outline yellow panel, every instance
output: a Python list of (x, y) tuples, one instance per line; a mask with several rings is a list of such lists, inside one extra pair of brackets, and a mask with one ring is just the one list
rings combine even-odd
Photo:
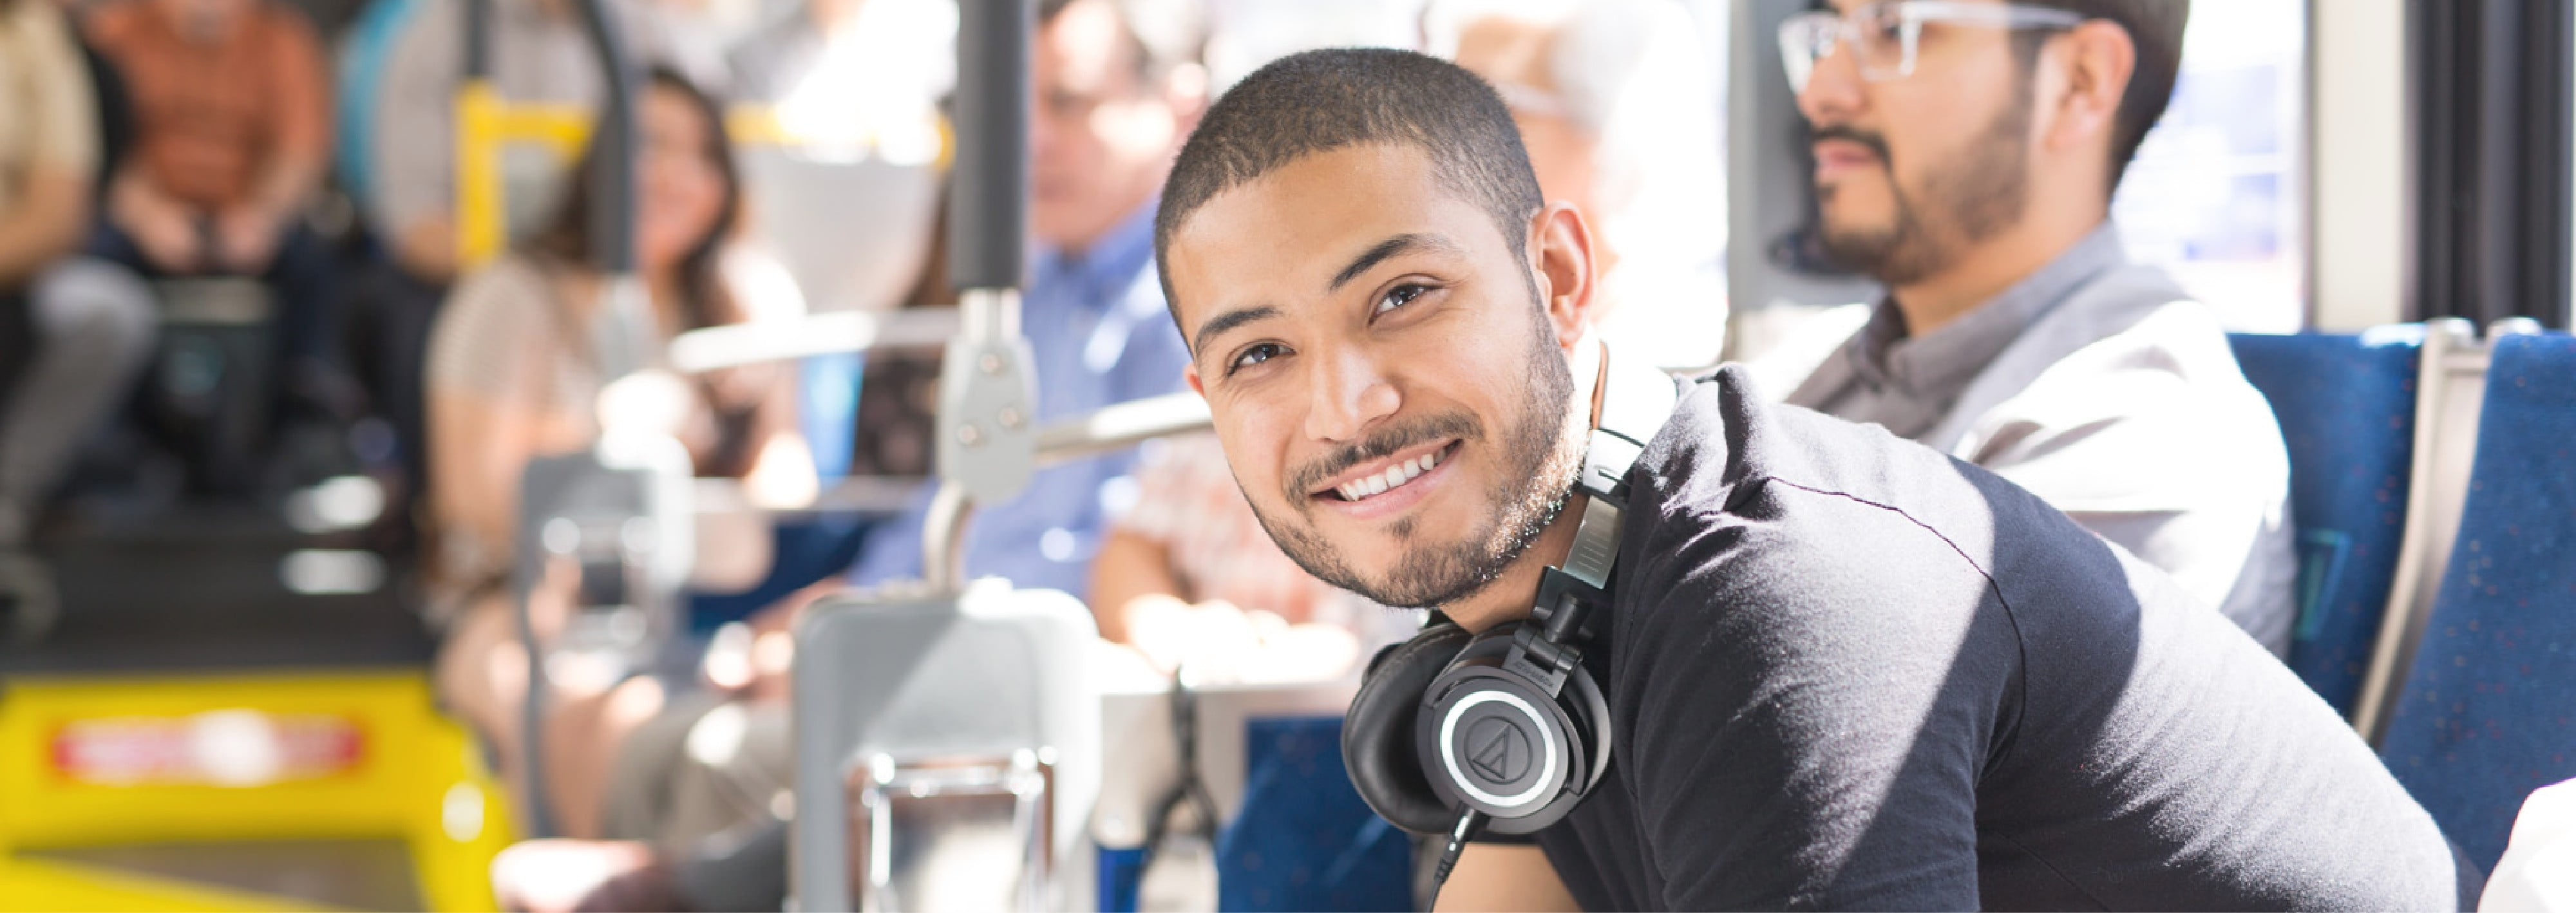
[(488, 82), (472, 81), (460, 87), (455, 97), (455, 181), (459, 263), (469, 270), (497, 255), (507, 240), (505, 193), (500, 161), (502, 147), (524, 143), (543, 146), (567, 163), (577, 157), (590, 129), (590, 112), (578, 106), (510, 103), (503, 100)]
[[(399, 838), (411, 847), (425, 899), (435, 909), (490, 909), (488, 862), (510, 840), (506, 802), (463, 730), (434, 713), (428, 682), (417, 672), (146, 678), (17, 678), (0, 695), (0, 797), (0, 860), (16, 847), (58, 847), (191, 840)], [(342, 718), (356, 725), (360, 746), (346, 766), (317, 777), (243, 788), (170, 781), (115, 785), (83, 781), (65, 773), (55, 754), (64, 732), (103, 720), (169, 721), (224, 710), (250, 710), (275, 717)], [(9, 870), (0, 870), (0, 897), (16, 896), (19, 889)]]
[(505, 229), (495, 111), (501, 105), (496, 91), (486, 80), (470, 80), (458, 89), (455, 99), (453, 160), (455, 169), (457, 252), (459, 267), (468, 271), (488, 260), (499, 251)]

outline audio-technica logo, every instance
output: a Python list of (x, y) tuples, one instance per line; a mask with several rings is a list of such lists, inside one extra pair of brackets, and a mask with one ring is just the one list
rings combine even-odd
[(1488, 716), (1472, 724), (1465, 735), (1463, 745), (1467, 750), (1467, 765), (1479, 779), (1496, 786), (1506, 786), (1520, 780), (1528, 774), (1532, 756), (1526, 732), (1509, 717)]

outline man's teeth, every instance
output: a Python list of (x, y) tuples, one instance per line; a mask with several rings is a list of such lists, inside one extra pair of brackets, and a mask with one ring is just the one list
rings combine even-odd
[(1374, 496), (1403, 485), (1438, 465), (1440, 452), (1436, 451), (1417, 458), (1395, 464), (1382, 473), (1339, 486), (1336, 490), (1346, 500), (1354, 501)]

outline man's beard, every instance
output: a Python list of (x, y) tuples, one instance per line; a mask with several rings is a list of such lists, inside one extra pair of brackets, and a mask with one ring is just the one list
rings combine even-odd
[(2027, 204), (2030, 112), (2027, 97), (2008, 104), (1960, 154), (1929, 171), (1918, 201), (1910, 198), (1897, 180), (1894, 165), (1882, 136), (1845, 125), (1827, 125), (1814, 131), (1815, 140), (1842, 139), (1865, 145), (1876, 153), (1887, 183), (1893, 212), (1886, 226), (1871, 228), (1838, 227), (1829, 219), (1821, 220), (1821, 240), (1830, 257), (1840, 265), (1891, 286), (1907, 284), (1933, 275), (1955, 263), (1962, 248), (1990, 238), (2018, 222)]
[[(1568, 422), (1574, 388), (1570, 369), (1542, 310), (1528, 355), (1533, 383), (1499, 439), (1503, 469), (1485, 500), (1494, 507), (1482, 529), (1448, 542), (1416, 542), (1416, 518), (1399, 519), (1388, 528), (1404, 551), (1382, 580), (1362, 579), (1311, 524), (1269, 514), (1253, 499), (1255, 516), (1285, 554), (1313, 576), (1391, 607), (1447, 606), (1474, 595), (1499, 577), (1561, 513), (1570, 497), (1586, 441)], [(1486, 441), (1484, 423), (1465, 411), (1452, 411), (1385, 428), (1289, 474), (1285, 494), (1296, 515), (1311, 516), (1310, 493), (1325, 480), (1359, 464), (1429, 442), (1454, 437), (1465, 443)]]

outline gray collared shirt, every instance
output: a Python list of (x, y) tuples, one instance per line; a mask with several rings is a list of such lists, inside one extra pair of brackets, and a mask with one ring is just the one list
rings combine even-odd
[(2107, 222), (2063, 254), (1991, 300), (1930, 333), (1918, 337), (1910, 335), (1907, 319), (1890, 298), (1882, 298), (1873, 308), (1871, 319), (1836, 357), (1846, 361), (1854, 379), (1832, 400), (1812, 407), (1857, 422), (1880, 424), (1896, 435), (1918, 440), (1951, 412), (1966, 388), (2028, 327), (2090, 281), (2127, 262), (2118, 231)]
[(2183, 588), (2222, 611), (2275, 653), (2286, 653), (2297, 607), (2292, 592), (2297, 568), (2287, 515), (2288, 469), (2285, 445), (2265, 399), (2244, 379), (2215, 315), (2160, 270), (2127, 261), (2116, 228), (2106, 223), (2038, 271), (1975, 310), (1925, 336), (1911, 337), (1892, 302), (1881, 301), (1869, 322), (1789, 395), (1788, 403), (1867, 423), (1989, 469), (2039, 495), (2083, 525), (2172, 575)]

